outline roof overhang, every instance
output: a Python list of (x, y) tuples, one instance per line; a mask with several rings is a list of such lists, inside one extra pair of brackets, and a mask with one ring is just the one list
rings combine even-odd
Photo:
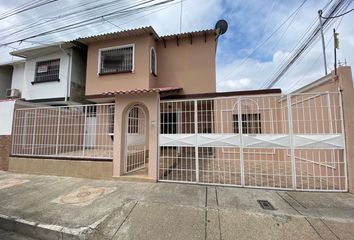
[(162, 87), (160, 88), (155, 88), (137, 89), (119, 90), (107, 92), (104, 92), (100, 94), (92, 95), (86, 95), (86, 99), (90, 100), (91, 101), (99, 103), (108, 102), (112, 102), (115, 100), (115, 96), (118, 95), (123, 95), (140, 94), (157, 93), (161, 95), (163, 94), (166, 95), (178, 92), (179, 91), (183, 89), (179, 87)]
[(214, 29), (208, 29), (204, 30), (196, 31), (182, 33), (166, 35), (162, 36), (159, 37), (159, 40), (169, 40), (173, 39), (173, 40), (177, 38), (181, 39), (186, 38), (201, 37), (205, 37), (209, 35), (213, 35), (216, 36), (216, 30)]
[(79, 42), (85, 44), (89, 44), (93, 42), (102, 41), (106, 40), (119, 39), (148, 34), (152, 35), (155, 39), (158, 39), (159, 37), (155, 30), (150, 26), (147, 27), (144, 27), (113, 32), (95, 35), (85, 37), (81, 37), (71, 41), (72, 42)]
[(89, 44), (93, 42), (108, 40), (117, 39), (127, 38), (146, 34), (150, 34), (156, 40), (170, 40), (178, 38), (180, 39), (187, 38), (200, 37), (204, 37), (210, 35), (215, 35), (216, 37), (216, 33), (215, 29), (211, 29), (189, 32), (182, 33), (160, 36), (159, 36), (151, 26), (146, 26), (148, 27), (144, 27), (126, 30), (108, 33), (96, 35), (89, 36), (85, 37), (81, 37), (71, 41), (72, 42), (79, 42), (85, 44)]
[(55, 53), (56, 52), (65, 50), (73, 47), (76, 44), (69, 42), (57, 42), (57, 43), (42, 45), (23, 49), (11, 52), (10, 53), (11, 55), (24, 58), (33, 58), (39, 56)]

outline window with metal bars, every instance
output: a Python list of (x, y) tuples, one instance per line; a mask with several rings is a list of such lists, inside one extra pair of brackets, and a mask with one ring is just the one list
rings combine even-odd
[[(256, 114), (241, 114), (242, 118), (242, 133), (245, 134), (261, 134), (261, 115), (258, 113), (254, 113)], [(240, 133), (239, 130), (239, 119), (238, 114), (234, 114), (233, 117), (233, 127), (234, 133)]]
[(54, 60), (49, 60), (38, 62), (36, 64), (35, 74), (35, 78), (33, 82), (32, 83), (48, 82), (55, 81), (59, 81), (59, 79), (60, 59), (52, 59)]
[(156, 50), (153, 48), (151, 48), (150, 55), (150, 73), (151, 73), (155, 76), (157, 76), (157, 63)]
[(100, 69), (99, 74), (115, 73), (119, 73), (132, 72), (134, 67), (133, 56), (134, 52), (134, 48), (133, 44), (128, 46), (120, 47), (105, 49), (101, 49), (100, 52)]

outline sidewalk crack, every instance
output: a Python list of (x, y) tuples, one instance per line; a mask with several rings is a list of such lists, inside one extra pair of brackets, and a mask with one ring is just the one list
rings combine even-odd
[(307, 218), (308, 217), (304, 217), (304, 218), (316, 233), (320, 238), (320, 239), (324, 239), (322, 237), (317, 230), (313, 225)]
[(301, 212), (297, 209), (288, 201), (282, 196), (277, 192), (275, 193), (283, 200), (292, 208), (301, 215), (304, 216)]
[(296, 202), (302, 207), (305, 209), (307, 209), (307, 207), (302, 204), (296, 199), (287, 192), (284, 193), (287, 195)]
[(336, 232), (332, 231), (332, 229), (323, 221), (324, 220), (320, 218), (320, 220), (332, 234), (338, 239), (341, 239), (334, 233)]
[(110, 240), (112, 240), (116, 235), (123, 225), (127, 220), (131, 214), (132, 212), (135, 208), (138, 203), (138, 200), (131, 209), (123, 221), (119, 226), (118, 228), (112, 236)]

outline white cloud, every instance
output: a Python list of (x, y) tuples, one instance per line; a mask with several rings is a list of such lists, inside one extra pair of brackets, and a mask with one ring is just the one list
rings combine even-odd
[(243, 79), (233, 80), (229, 80), (221, 82), (220, 83), (218, 87), (222, 89), (224, 89), (228, 91), (235, 90), (241, 90), (252, 89), (252, 83), (251, 79), (247, 78), (241, 78)]

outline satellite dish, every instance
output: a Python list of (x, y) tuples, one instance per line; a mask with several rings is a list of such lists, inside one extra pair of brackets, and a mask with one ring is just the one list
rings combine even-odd
[(224, 20), (220, 20), (216, 23), (215, 28), (217, 35), (217, 37), (224, 34), (227, 31), (228, 27), (228, 23)]

